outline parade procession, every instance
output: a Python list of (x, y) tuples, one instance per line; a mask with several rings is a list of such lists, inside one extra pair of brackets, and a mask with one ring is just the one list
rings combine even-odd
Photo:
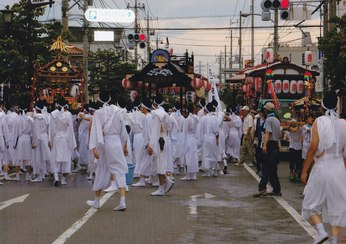
[(150, 244), (155, 242), (176, 243), (315, 243), (346, 244), (346, 52), (346, 0), (293, 1), (289, 0), (199, 1), (184, 2), (180, 1), (136, 0), (112, 1), (100, 0), (4, 0), (0, 2), (0, 243), (55, 243), (109, 243)]

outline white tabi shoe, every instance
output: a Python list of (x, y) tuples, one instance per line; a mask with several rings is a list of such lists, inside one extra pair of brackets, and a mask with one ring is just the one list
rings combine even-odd
[(184, 177), (179, 179), (185, 181), (190, 181), (191, 179), (189, 175), (187, 175)]
[(67, 177), (62, 177), (61, 180), (61, 185), (67, 185), (66, 178)]
[(127, 184), (125, 187), (126, 192), (130, 191), (129, 190), (129, 186)]
[(144, 178), (140, 178), (140, 180), (136, 183), (131, 185), (134, 187), (145, 187), (146, 183), (145, 184), (145, 179)]
[(26, 179), (24, 180), (28, 181), (31, 181), (31, 175), (28, 173), (26, 173)]
[(36, 178), (31, 180), (31, 182), (35, 183), (38, 182), (42, 182), (43, 180), (41, 176), (39, 176)]
[(153, 182), (152, 185), (154, 187), (158, 187), (160, 184), (158, 179), (157, 181)]
[(8, 176), (3, 179), (6, 181), (14, 181), (17, 179), (13, 178), (12, 178)]
[(156, 191), (151, 193), (150, 195), (153, 196), (164, 196), (165, 194), (164, 189), (162, 188), (160, 188)]
[(112, 182), (110, 186), (108, 188), (103, 191), (105, 192), (117, 192), (118, 190), (117, 185), (116, 187), (116, 182), (114, 182), (116, 181)]
[(1, 181), (0, 184), (0, 186), (3, 186), (4, 185)]
[(114, 207), (114, 211), (125, 211), (126, 209), (126, 204), (122, 203), (124, 204), (120, 203), (115, 209)]
[(197, 179), (196, 173), (191, 173), (190, 176), (190, 180), (192, 181), (196, 181)]
[(318, 235), (314, 243), (315, 244), (319, 244), (323, 243), (329, 239), (327, 238), (329, 238), (327, 233), (325, 231), (324, 233), (318, 234)]
[(20, 174), (16, 175), (15, 181), (19, 182), (20, 180), (20, 175), (18, 175)]
[(152, 176), (149, 176), (149, 177), (145, 179), (145, 183), (149, 185), (152, 185), (153, 181)]
[(88, 200), (86, 203), (91, 207), (97, 209), (101, 208), (100, 207), (100, 205), (98, 201), (92, 200)]
[(171, 190), (175, 183), (171, 179), (167, 178), (166, 177), (166, 181), (164, 185), (164, 192), (165, 194), (169, 192)]

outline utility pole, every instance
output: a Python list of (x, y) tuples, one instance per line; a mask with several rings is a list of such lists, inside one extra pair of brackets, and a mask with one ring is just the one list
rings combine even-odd
[(252, 18), (251, 21), (251, 60), (253, 65), (253, 67), (255, 62), (254, 57), (254, 51), (255, 53), (254, 48), (254, 16), (255, 18), (254, 13), (254, 0), (252, 0), (251, 11)]
[(222, 51), (220, 51), (219, 62), (219, 78), (220, 76), (219, 80), (221, 84), (222, 82), (221, 83), (222, 77)]
[[(83, 13), (83, 65), (84, 87), (84, 91), (83, 89), (84, 97), (84, 102), (87, 103), (88, 103), (88, 62), (89, 44), (89, 37), (88, 39), (89, 33), (88, 28), (89, 24), (84, 15)], [(83, 8), (84, 14), (88, 7), (88, 0), (84, 0), (84, 6), (83, 4), (84, 10)]]
[(239, 25), (239, 69), (242, 70), (242, 13), (240, 10)]
[[(128, 4), (127, 8), (131, 8), (134, 9), (135, 16), (134, 27), (134, 32), (137, 33), (139, 32), (140, 28), (138, 21), (138, 9), (144, 10), (145, 8), (144, 4), (140, 5), (138, 2), (138, 0), (135, 0), (135, 2), (134, 6), (131, 6)], [(134, 49), (134, 60), (136, 68), (137, 68), (138, 64), (138, 48), (137, 44), (135, 44)]]
[(67, 14), (69, 6), (68, 0), (62, 0), (62, 8), (61, 6), (62, 14), (62, 31), (64, 32), (68, 32), (68, 18)]
[(150, 60), (150, 31), (149, 16), (149, 11), (147, 11), (147, 20), (146, 18), (147, 22), (147, 44), (146, 42), (147, 48), (147, 60), (149, 64)]
[(328, 30), (329, 32), (334, 30), (333, 29), (335, 28), (335, 24), (334, 20), (336, 16), (336, 4), (337, 6), (336, 0), (330, 0), (329, 3), (329, 13)]
[(278, 60), (279, 57), (278, 52), (279, 47), (278, 46), (278, 10), (276, 7), (274, 10), (274, 61)]
[(226, 44), (224, 48), (225, 49), (224, 52), (224, 82), (226, 82), (226, 72), (225, 71), (227, 67), (227, 55)]

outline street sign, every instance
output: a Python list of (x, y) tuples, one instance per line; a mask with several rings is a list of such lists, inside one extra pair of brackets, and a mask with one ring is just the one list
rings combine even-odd
[(128, 9), (104, 9), (88, 8), (85, 12), (85, 17), (88, 21), (93, 22), (102, 22), (121, 23), (133, 23), (135, 19), (135, 15), (133, 11)]

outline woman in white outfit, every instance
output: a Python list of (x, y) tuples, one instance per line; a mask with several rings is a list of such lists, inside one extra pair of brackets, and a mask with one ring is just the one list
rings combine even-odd
[[(302, 215), (306, 220), (310, 220), (316, 227), (318, 234), (314, 243), (323, 243), (328, 239), (328, 235), (324, 229), (323, 223), (329, 223), (331, 226), (331, 244), (337, 244), (341, 226), (346, 228), (346, 172), (345, 168), (346, 164), (346, 120), (338, 119), (335, 111), (337, 104), (337, 97), (335, 92), (327, 92), (323, 100), (322, 106), (326, 111), (326, 115), (317, 118), (312, 127), (312, 138), (311, 142), (304, 165), (301, 177), (301, 181), (307, 184), (304, 190), (304, 199), (302, 205)], [(314, 165), (307, 182), (307, 173), (311, 166), (314, 160)]]

